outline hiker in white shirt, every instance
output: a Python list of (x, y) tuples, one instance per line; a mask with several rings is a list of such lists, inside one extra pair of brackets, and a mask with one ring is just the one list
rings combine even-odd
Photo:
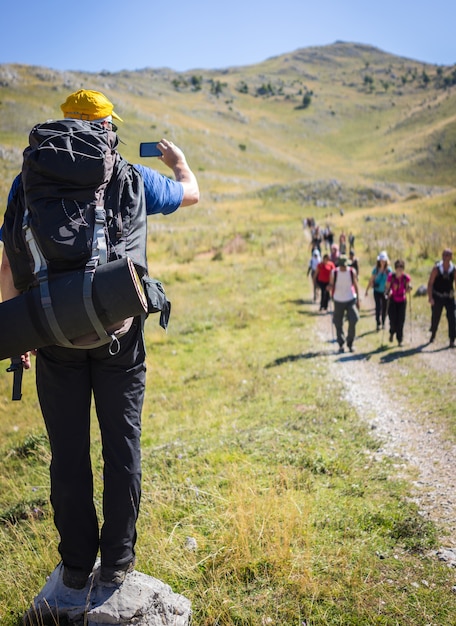
[[(332, 271), (330, 281), (328, 288), (332, 293), (334, 305), (333, 322), (336, 328), (337, 340), (339, 347), (339, 352), (343, 354), (345, 341), (350, 352), (353, 352), (353, 344), (355, 337), (355, 331), (359, 316), (359, 294), (357, 277), (356, 272), (353, 268), (348, 266), (348, 260), (346, 254), (339, 257), (338, 267)], [(346, 338), (344, 331), (344, 325), (345, 313), (348, 320), (348, 329)]]

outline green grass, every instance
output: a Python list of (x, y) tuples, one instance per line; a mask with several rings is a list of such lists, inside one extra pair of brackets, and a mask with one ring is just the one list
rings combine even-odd
[[(405, 477), (399, 480), (391, 460), (374, 460), (372, 453), (381, 444), (342, 398), (339, 384), (328, 378), (325, 360), (333, 348), (314, 339), (314, 308), (308, 305), (309, 289), (304, 275), (309, 253), (298, 217), (302, 210), (294, 204), (283, 205), (280, 214), (272, 213), (268, 203), (246, 203), (239, 219), (245, 239), (241, 252), (229, 255), (227, 245), (236, 231), (237, 204), (220, 206), (204, 223), (192, 220), (190, 208), (167, 220), (158, 220), (151, 236), (152, 265), (166, 285), (174, 308), (168, 335), (163, 334), (153, 316), (147, 321), (148, 386), (143, 415), (143, 499), (139, 524), (138, 569), (163, 580), (192, 600), (195, 623), (207, 625), (303, 624), (451, 624), (456, 606), (452, 589), (454, 574), (429, 553), (440, 545), (436, 528), (420, 516), (415, 506), (408, 501), (409, 487)], [(26, 373), (25, 405), (8, 401), (11, 380), (3, 371), (0, 375), (2, 407), (8, 418), (2, 424), (0, 535), (0, 620), (5, 626), (14, 625), (57, 562), (57, 540), (48, 501), (47, 451), (30, 373)], [(422, 393), (414, 400), (432, 402), (439, 390), (424, 374), (416, 382)], [(98, 492), (101, 487), (100, 441), (94, 426), (94, 467)], [(195, 538), (197, 551), (186, 550), (186, 536)], [(216, 260), (204, 253), (214, 248), (221, 251)], [(448, 420), (445, 405), (441, 405), (441, 422)], [(355, 211), (347, 215), (347, 223), (358, 218)], [(220, 227), (215, 233), (211, 227), (221, 216)], [(372, 322), (366, 317), (359, 323), (367, 327)], [(409, 226), (413, 232), (420, 227), (419, 221)], [(370, 262), (363, 252), (364, 268)], [(356, 231), (361, 245), (363, 232)], [(166, 222), (169, 230), (157, 228)]]

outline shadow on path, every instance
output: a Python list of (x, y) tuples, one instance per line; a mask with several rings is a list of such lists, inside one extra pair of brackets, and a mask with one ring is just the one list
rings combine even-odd
[(332, 349), (318, 351), (306, 352), (279, 357), (273, 361), (265, 365), (265, 370), (273, 367), (277, 367), (286, 363), (295, 362), (300, 360), (304, 360), (311, 359), (317, 357), (328, 356), (334, 354)]
[(406, 350), (399, 348), (393, 352), (386, 354), (380, 359), (380, 363), (391, 363), (399, 359), (403, 359), (407, 357), (412, 356), (421, 352), (421, 353), (426, 354), (427, 352), (431, 353), (442, 352), (449, 350), (448, 346), (441, 348), (437, 348), (434, 350), (427, 350), (423, 353), (423, 349), (430, 345), (428, 341), (427, 342)]
[(294, 304), (298, 306), (316, 304), (313, 300), (309, 299), (295, 299), (293, 300), (287, 300), (282, 303), (287, 304)]

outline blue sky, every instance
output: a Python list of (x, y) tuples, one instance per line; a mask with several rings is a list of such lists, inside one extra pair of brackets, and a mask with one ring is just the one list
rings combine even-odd
[(204, 0), (175, 0), (167, 3), (154, 0), (111, 0), (103, 5), (86, 0), (68, 4), (53, 0), (24, 3), (16, 1), (4, 3), (1, 12), (0, 41), (0, 63), (19, 63), (43, 66), (56, 69), (94, 71), (168, 67), (180, 71), (195, 69), (217, 69), (231, 66), (252, 64), (302, 47), (324, 45), (340, 40), (374, 45), (388, 52), (420, 61), (445, 65), (456, 64), (456, 43), (454, 33), (456, 18), (456, 0), (310, 0), (230, 0), (221, 3)]

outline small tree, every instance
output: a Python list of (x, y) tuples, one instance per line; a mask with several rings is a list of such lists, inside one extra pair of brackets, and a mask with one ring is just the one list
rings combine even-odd
[(198, 91), (202, 89), (202, 76), (198, 76), (194, 75), (191, 78), (191, 83), (193, 91)]
[(364, 84), (366, 88), (370, 91), (373, 91), (374, 85), (374, 81), (373, 77), (369, 75), (365, 75), (364, 78)]
[(312, 100), (312, 92), (307, 91), (304, 95), (303, 98), (302, 103), (302, 107), (303, 109), (307, 109), (310, 105)]
[(223, 92), (223, 88), (227, 86), (227, 83), (222, 83), (222, 82), (218, 80), (216, 81), (212, 80), (211, 83), (211, 94), (215, 95), (218, 97)]
[(237, 87), (237, 90), (239, 93), (248, 94), (249, 90), (249, 88), (246, 82), (245, 81), (241, 81)]

